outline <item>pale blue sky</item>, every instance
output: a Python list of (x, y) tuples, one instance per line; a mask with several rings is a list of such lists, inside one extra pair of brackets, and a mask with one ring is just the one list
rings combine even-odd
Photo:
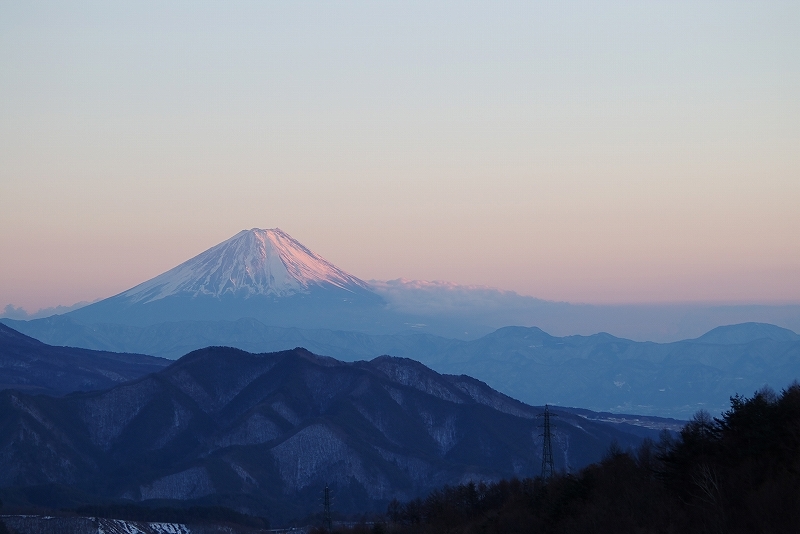
[(493, 286), (543, 298), (581, 302), (800, 302), (800, 2), (670, 2), (359, 2), (353, 3), (163, 2), (0, 2), (0, 302), (34, 308), (106, 297), (153, 276), (247, 227), (280, 227), (334, 263), (363, 279), (420, 278)]

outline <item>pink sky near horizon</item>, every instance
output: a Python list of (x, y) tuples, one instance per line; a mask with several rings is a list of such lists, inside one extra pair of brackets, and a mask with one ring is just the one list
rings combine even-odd
[(134, 5), (0, 5), (0, 303), (37, 309), (108, 297), (149, 279), (245, 229), (279, 227), (339, 267), (362, 279), (421, 279), (490, 286), (550, 300), (591, 303), (711, 302), (716, 303), (800, 303), (800, 32), (800, 4), (794, 2), (686, 3), (562, 2), (350, 4), (142, 3)]

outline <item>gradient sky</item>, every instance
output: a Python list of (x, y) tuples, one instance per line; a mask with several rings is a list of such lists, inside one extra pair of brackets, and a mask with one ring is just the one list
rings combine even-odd
[(579, 302), (800, 302), (800, 2), (692, 2), (660, 2), (199, 2), (0, 2), (0, 303), (34, 309), (109, 296), (156, 275), (245, 228), (281, 228), (340, 267), (364, 279), (412, 278), (494, 286), (541, 298)]

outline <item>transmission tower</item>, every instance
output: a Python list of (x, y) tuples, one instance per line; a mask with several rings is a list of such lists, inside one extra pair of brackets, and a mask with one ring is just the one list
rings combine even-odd
[(328, 532), (332, 532), (331, 504), (330, 494), (330, 490), (327, 482), (324, 489), (324, 502), (323, 523), (324, 529)]
[(554, 473), (554, 464), (552, 451), (551, 428), (549, 406), (545, 404), (545, 412), (539, 415), (543, 417), (543, 433), (540, 435), (543, 436), (542, 464), (541, 471), (541, 477), (546, 480), (552, 477)]

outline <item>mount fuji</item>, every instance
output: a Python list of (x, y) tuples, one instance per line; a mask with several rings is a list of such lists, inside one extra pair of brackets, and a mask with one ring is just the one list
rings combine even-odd
[(388, 320), (385, 301), (365, 282), (345, 272), (307, 248), (280, 229), (254, 229), (243, 231), (166, 272), (119, 294), (66, 314), (70, 318), (83, 323), (110, 323), (141, 326), (169, 321), (204, 320), (235, 320), (243, 318), (254, 318), (274, 326), (297, 326), (375, 330)]
[(255, 228), (250, 230), (244, 230), (227, 240), (174, 268), (119, 295), (133, 302), (147, 303), (169, 297), (182, 295), (194, 297), (209, 296), (220, 298), (229, 295), (247, 298), (260, 295), (265, 296), (284, 297), (300, 294), (309, 294), (316, 288), (341, 289), (351, 294), (370, 292), (370, 287), (365, 282), (341, 270), (310, 250), (278, 228), (264, 230)]

